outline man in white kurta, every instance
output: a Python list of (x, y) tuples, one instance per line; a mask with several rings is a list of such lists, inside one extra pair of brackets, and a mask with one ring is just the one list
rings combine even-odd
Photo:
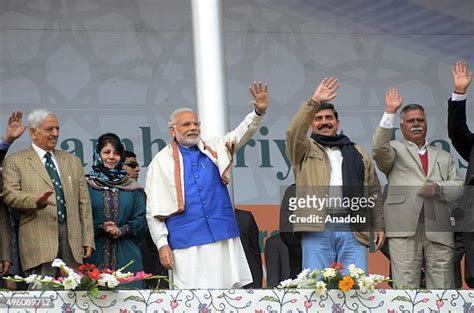
[(238, 228), (227, 188), (229, 181), (229, 171), (234, 155), (254, 134), (269, 104), (267, 86), (260, 83), (254, 83), (251, 89), (255, 110), (246, 116), (238, 127), (224, 136), (205, 141), (200, 138), (200, 124), (196, 115), (189, 109), (185, 108), (176, 110), (171, 114), (169, 122), (169, 132), (173, 140), (154, 157), (148, 169), (146, 182), (147, 204), (147, 218), (151, 235), (158, 248), (162, 265), (171, 270), (174, 284), (179, 288), (238, 288), (252, 282), (252, 276), (240, 241)]

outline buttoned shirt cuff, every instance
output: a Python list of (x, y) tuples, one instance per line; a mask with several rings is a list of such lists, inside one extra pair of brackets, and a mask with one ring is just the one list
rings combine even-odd
[(381, 128), (392, 129), (394, 126), (394, 122), (396, 114), (392, 114), (385, 112), (384, 113), (381, 120), (379, 124)]
[(452, 95), (451, 100), (454, 101), (462, 101), (466, 100), (467, 96), (467, 94), (458, 94), (453, 92)]

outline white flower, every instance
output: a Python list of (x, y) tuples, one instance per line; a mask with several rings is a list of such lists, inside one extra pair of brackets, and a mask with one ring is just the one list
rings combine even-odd
[(122, 273), (122, 272), (118, 270), (114, 272), (114, 276), (118, 279), (120, 280), (121, 279), (129, 277), (134, 275), (134, 274), (130, 272), (124, 273)]
[(39, 276), (36, 274), (32, 274), (25, 278), (25, 282), (29, 284), (34, 282), (34, 280)]
[(325, 268), (322, 272), (322, 276), (327, 279), (330, 279), (336, 276), (336, 270), (333, 268)]
[(74, 290), (78, 285), (78, 281), (72, 277), (70, 276), (66, 278), (65, 278), (62, 284), (65, 290)]
[(105, 286), (109, 288), (114, 288), (120, 284), (120, 283), (114, 275), (110, 274), (104, 274), (106, 273), (102, 274), (102, 277), (98, 282), (100, 286)]
[(50, 283), (54, 281), (54, 278), (50, 276), (44, 276), (41, 280), (42, 283)]
[(33, 274), (29, 276), (25, 279), (25, 281), (26, 283), (31, 284), (31, 283), (33, 284), (32, 288), (35, 289), (41, 288), (42, 286), (42, 280), (41, 282), (42, 277), (41, 275)]
[(308, 279), (304, 278), (306, 279), (296, 280), (293, 282), (296, 284), (296, 288), (306, 288), (311, 285), (314, 284), (314, 279)]
[(316, 295), (319, 296), (323, 295), (327, 292), (326, 285), (324, 282), (320, 281), (319, 280), (316, 284)]
[(55, 259), (52, 263), (52, 267), (59, 267), (67, 265), (62, 261), (63, 260), (56, 258), (58, 259)]
[(69, 271), (65, 274), (67, 274), (67, 278), (70, 278), (75, 280), (79, 283), (80, 283), (82, 276), (77, 273), (71, 269), (69, 269)]
[(363, 293), (367, 292), (370, 287), (373, 283), (371, 279), (367, 277), (361, 277), (359, 280), (358, 284), (359, 288)]
[(349, 271), (349, 275), (354, 278), (357, 278), (365, 274), (365, 273), (361, 268), (357, 268), (354, 264), (350, 264), (347, 268)]
[(278, 288), (288, 288), (293, 285), (293, 281), (291, 278), (280, 282), (278, 286)]
[(305, 279), (307, 278), (309, 273), (310, 273), (310, 269), (305, 269), (299, 274), (298, 275), (296, 279), (299, 280)]
[(312, 271), (309, 275), (309, 277), (313, 279), (317, 278), (317, 277), (321, 271), (316, 269)]
[(374, 274), (370, 274), (369, 277), (373, 282), (373, 283), (377, 284), (382, 282), (386, 280), (387, 279), (384, 275)]

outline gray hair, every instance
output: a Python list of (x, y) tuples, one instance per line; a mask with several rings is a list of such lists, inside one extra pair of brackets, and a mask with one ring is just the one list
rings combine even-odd
[(38, 130), (39, 127), (45, 119), (49, 116), (55, 116), (55, 114), (47, 110), (43, 109), (34, 109), (28, 116), (28, 128), (30, 129), (34, 129)]
[(402, 124), (405, 113), (410, 111), (419, 110), (425, 113), (424, 107), (421, 105), (413, 103), (406, 105), (400, 112), (400, 123)]
[(174, 111), (170, 114), (168, 122), (168, 126), (171, 127), (175, 125), (176, 123), (176, 119), (179, 114), (185, 112), (189, 112), (193, 113), (195, 112), (191, 109), (187, 107), (182, 107), (184, 108), (179, 108)]

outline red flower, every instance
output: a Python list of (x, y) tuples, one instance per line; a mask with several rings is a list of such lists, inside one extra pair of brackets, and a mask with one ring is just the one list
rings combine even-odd
[(332, 262), (331, 267), (337, 270), (340, 270), (344, 268), (343, 264), (339, 262)]
[(93, 280), (99, 280), (100, 278), (100, 274), (101, 274), (99, 270), (96, 268), (92, 270), (87, 273), (90, 279)]
[(126, 309), (121, 309), (120, 308), (119, 313), (128, 313), (131, 312)]
[(84, 274), (87, 272), (91, 271), (96, 270), (96, 266), (92, 264), (83, 264), (79, 266), (79, 270)]

